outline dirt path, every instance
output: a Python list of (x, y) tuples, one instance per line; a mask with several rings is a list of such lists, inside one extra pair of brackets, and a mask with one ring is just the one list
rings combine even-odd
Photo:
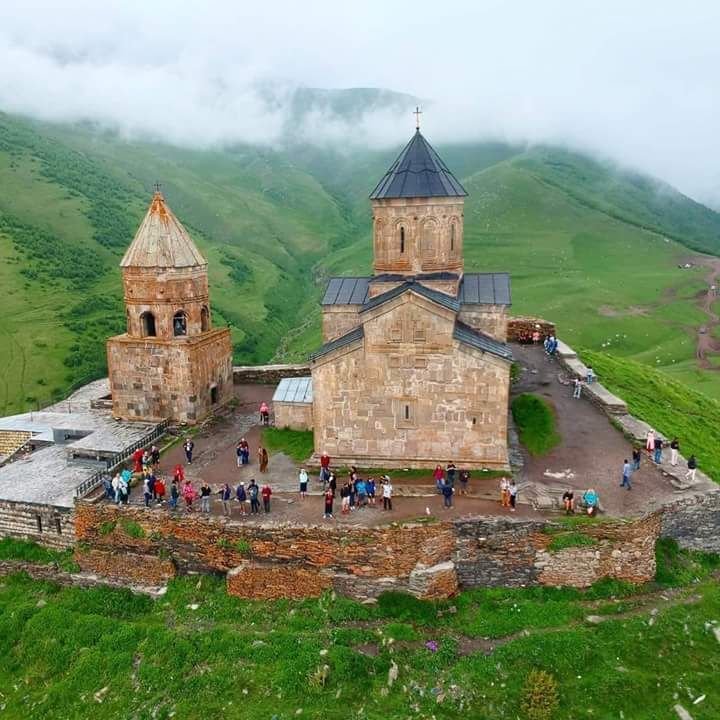
[(698, 298), (698, 307), (708, 316), (708, 322), (697, 330), (697, 338), (696, 357), (700, 368), (707, 370), (719, 371), (720, 367), (712, 365), (707, 356), (711, 353), (720, 353), (720, 341), (712, 335), (714, 330), (720, 323), (720, 316), (712, 310), (712, 305), (718, 298), (717, 288), (720, 281), (720, 258), (707, 257), (702, 259), (701, 265), (708, 268), (709, 272), (706, 278), (708, 285), (707, 291), (703, 292)]

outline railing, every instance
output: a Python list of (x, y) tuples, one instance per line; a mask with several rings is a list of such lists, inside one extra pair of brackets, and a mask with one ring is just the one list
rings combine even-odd
[(106, 459), (106, 469), (98, 471), (94, 473), (75, 488), (75, 497), (79, 498), (83, 497), (101, 484), (104, 476), (112, 472), (121, 464), (131, 457), (134, 452), (139, 449), (145, 447), (164, 434), (171, 422), (167, 419), (156, 425), (153, 430), (131, 445)]

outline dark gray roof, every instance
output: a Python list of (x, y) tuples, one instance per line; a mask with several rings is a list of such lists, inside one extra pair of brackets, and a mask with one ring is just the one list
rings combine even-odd
[(324, 296), (321, 303), (323, 305), (352, 304), (362, 304), (367, 300), (369, 282), (372, 278), (364, 277), (335, 277), (330, 279)]
[(369, 279), (370, 283), (379, 282), (406, 281), (411, 279), (416, 281), (449, 280), (455, 280), (459, 277), (458, 273), (454, 273), (446, 271), (438, 271), (429, 273), (421, 273), (413, 275), (409, 275), (396, 273), (386, 273), (377, 275)]
[(433, 290), (420, 283), (411, 280), (400, 285), (367, 301), (364, 305), (360, 312), (364, 312), (395, 298), (406, 292), (411, 290), (432, 301), (456, 312), (460, 310), (460, 304), (456, 299), (444, 293)]
[(417, 197), (465, 197), (467, 192), (447, 167), (436, 152), (418, 130), (406, 146), (370, 195), (370, 199), (406, 198)]
[(510, 282), (509, 273), (470, 273), (464, 275), (460, 288), (458, 298), (461, 304), (492, 304), (511, 305)]
[(337, 349), (350, 344), (364, 337), (364, 330), (362, 326), (359, 326), (346, 334), (334, 340), (324, 344), (319, 350), (309, 356), (309, 360), (315, 360)]
[(512, 361), (513, 357), (510, 347), (506, 344), (496, 340), (491, 337), (471, 328), (460, 321), (456, 321), (453, 336), (459, 341), (477, 349), (488, 352), (508, 361)]

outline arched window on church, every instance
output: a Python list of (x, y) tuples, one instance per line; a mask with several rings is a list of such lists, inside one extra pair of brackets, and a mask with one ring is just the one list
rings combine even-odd
[(178, 311), (173, 318), (173, 332), (174, 336), (183, 336), (187, 335), (187, 317), (184, 311)]
[(450, 227), (450, 251), (454, 253), (455, 247), (455, 223), (453, 222)]
[(209, 310), (207, 306), (203, 306), (201, 310), (201, 332), (207, 332), (210, 328), (210, 317)]
[(150, 312), (145, 312), (140, 315), (141, 327), (143, 337), (155, 337), (156, 333), (155, 316)]
[(405, 250), (405, 230), (404, 226), (400, 226), (400, 254), (404, 254)]

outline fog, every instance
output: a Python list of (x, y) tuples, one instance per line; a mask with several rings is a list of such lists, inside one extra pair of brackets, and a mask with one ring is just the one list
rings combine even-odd
[[(413, 97), (422, 100), (422, 129), (433, 143), (487, 139), (534, 143), (555, 143), (587, 151), (660, 177), (696, 199), (720, 206), (720, 134), (717, 130), (720, 105), (717, 74), (720, 67), (720, 3), (704, 0), (688, 3), (639, 0), (621, 2), (457, 0), (453, 3), (366, 0), (362, 3), (321, 1), (252, 3), (210, 0), (203, 2), (66, 0), (54, 2), (0, 0), (0, 110), (56, 121), (92, 121), (132, 138), (146, 138), (195, 147), (211, 147), (240, 142), (278, 144), (290, 129), (304, 142), (381, 147), (406, 141), (414, 128)], [(369, 104), (348, 114), (320, 108), (301, 114), (292, 100), (297, 88), (384, 88), (411, 95), (389, 106)]]

